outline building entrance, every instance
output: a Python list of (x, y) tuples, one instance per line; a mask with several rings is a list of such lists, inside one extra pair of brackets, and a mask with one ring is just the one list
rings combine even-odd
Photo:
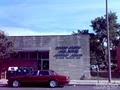
[(38, 60), (38, 70), (49, 70), (49, 60)]
[(38, 52), (38, 70), (49, 70), (49, 51), (45, 51), (43, 52)]

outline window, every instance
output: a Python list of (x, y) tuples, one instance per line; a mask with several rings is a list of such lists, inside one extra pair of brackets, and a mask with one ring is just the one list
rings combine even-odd
[(20, 52), (20, 59), (25, 59), (26, 57), (26, 52)]
[(41, 57), (42, 56), (41, 58), (44, 59), (49, 59), (49, 52), (42, 52), (41, 55), (42, 53)]
[(41, 71), (41, 74), (44, 75), (49, 75), (49, 71)]
[(51, 71), (51, 75), (58, 75), (55, 71)]
[(33, 59), (37, 59), (37, 52), (29, 52), (29, 58)]
[(15, 59), (19, 59), (19, 53), (15, 53), (17, 54), (13, 55), (14, 60)]
[(41, 52), (38, 52), (38, 58), (41, 59)]
[(38, 52), (38, 58), (41, 59), (49, 59), (49, 51), (45, 51), (41, 52)]
[(34, 71), (33, 70), (32, 75), (37, 75), (38, 71)]

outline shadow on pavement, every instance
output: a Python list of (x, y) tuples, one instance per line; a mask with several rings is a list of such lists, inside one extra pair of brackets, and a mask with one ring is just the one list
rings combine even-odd
[[(18, 88), (52, 88), (47, 85), (23, 85), (19, 87), (16, 88)], [(14, 88), (16, 87), (14, 87), (7, 85), (1, 85), (0, 87), (9, 87)], [(58, 88), (63, 88), (65, 86), (57, 86), (59, 87), (55, 87)]]

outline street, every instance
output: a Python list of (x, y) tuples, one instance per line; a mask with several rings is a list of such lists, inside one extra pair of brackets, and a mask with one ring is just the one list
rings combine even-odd
[(20, 90), (120, 90), (120, 86), (114, 87), (111, 88), (111, 89), (108, 87), (103, 87), (105, 86), (100, 87), (96, 86), (66, 86), (62, 88), (62, 87), (55, 88), (43, 87), (22, 87), (16, 88), (4, 86), (2, 86), (1, 88), (0, 86), (0, 90), (17, 90), (15, 89)]

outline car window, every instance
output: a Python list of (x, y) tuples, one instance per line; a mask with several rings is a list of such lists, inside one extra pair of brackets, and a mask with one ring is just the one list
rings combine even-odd
[(41, 75), (49, 75), (49, 71), (41, 71)]
[(37, 75), (37, 72), (39, 71), (34, 71), (33, 70), (32, 75)]

